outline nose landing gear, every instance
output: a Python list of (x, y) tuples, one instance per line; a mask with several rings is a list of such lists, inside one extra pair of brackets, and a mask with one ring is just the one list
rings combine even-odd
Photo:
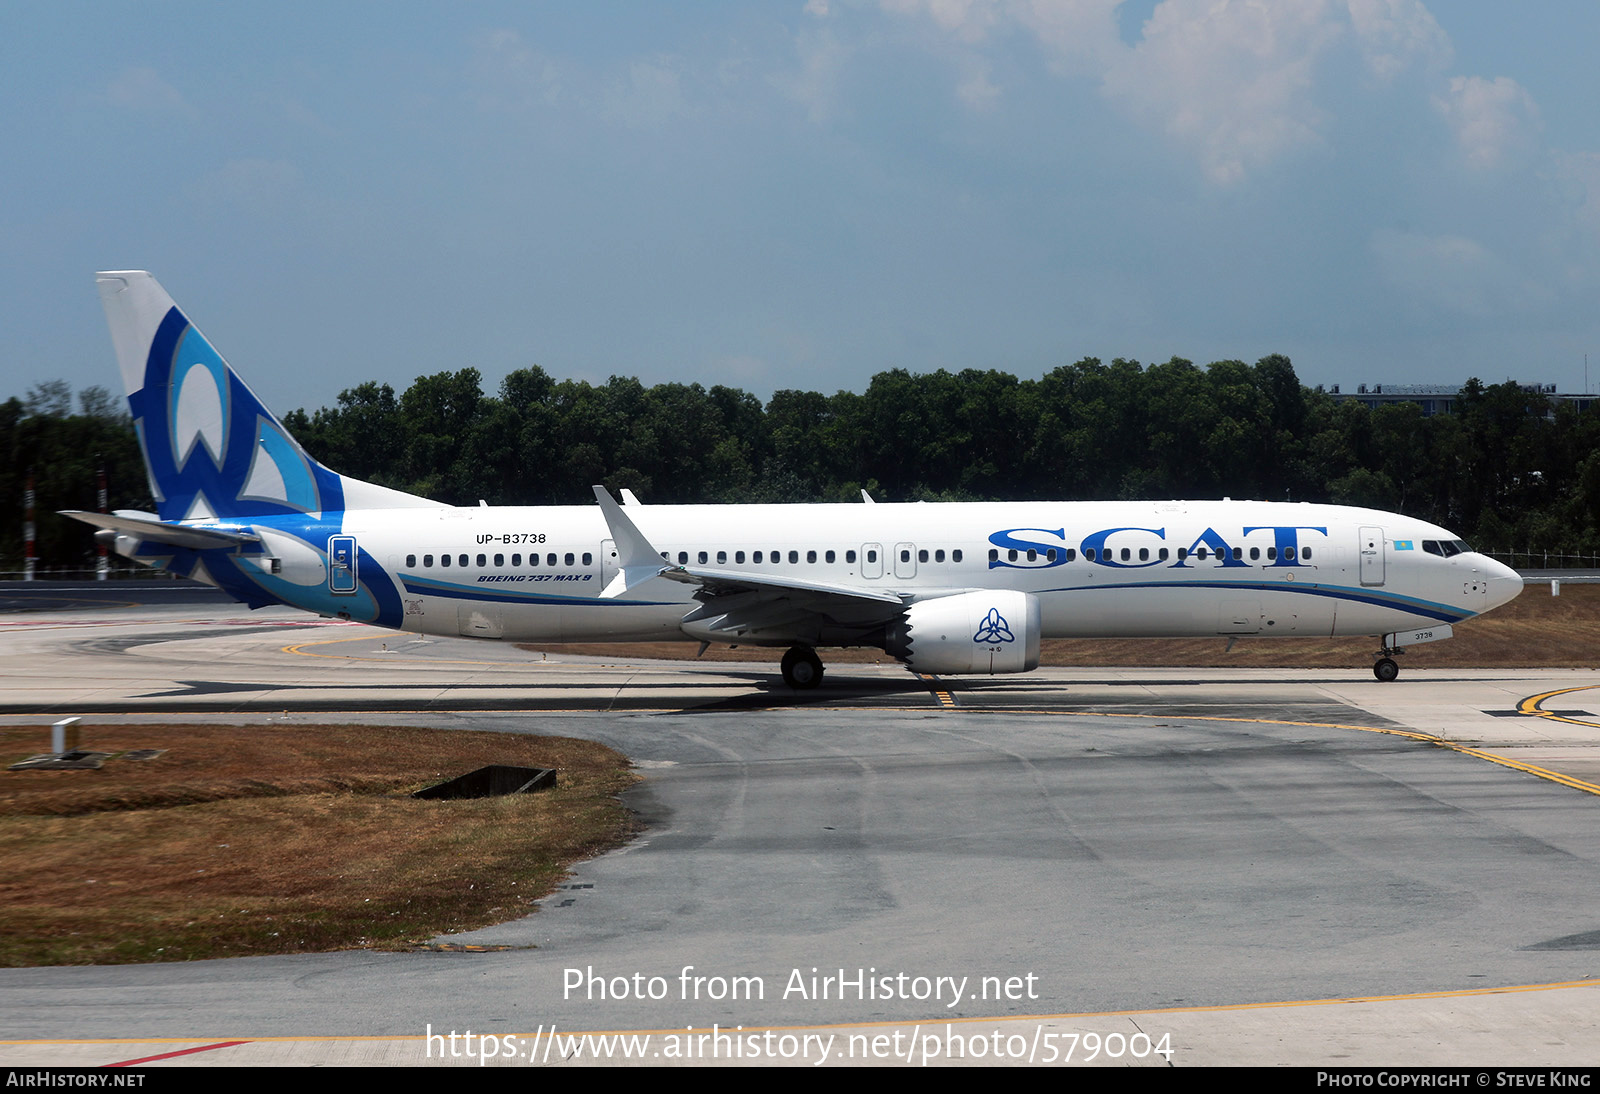
[(1403, 654), (1404, 650), (1386, 648), (1378, 651), (1378, 657), (1373, 666), (1373, 672), (1376, 679), (1380, 682), (1391, 682), (1397, 679), (1400, 670), (1398, 664), (1391, 655)]

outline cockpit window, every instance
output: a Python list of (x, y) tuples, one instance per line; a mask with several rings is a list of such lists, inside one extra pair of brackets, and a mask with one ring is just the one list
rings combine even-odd
[(1472, 548), (1465, 542), (1460, 540), (1444, 541), (1425, 540), (1422, 545), (1424, 552), (1447, 558), (1458, 554), (1471, 552)]

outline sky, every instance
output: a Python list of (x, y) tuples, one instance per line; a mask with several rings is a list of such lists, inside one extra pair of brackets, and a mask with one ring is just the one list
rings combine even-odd
[(536, 364), (559, 379), (730, 384), (763, 397), (784, 388), (860, 391), (877, 371), (994, 368), (1030, 379), (1085, 357), (1208, 361), (1288, 354), (1305, 384), (1541, 381), (1571, 392), (1600, 387), (1600, 11), (1592, 0), (1416, 2), (1412, 0), (799, 0), (768, 3), (141, 3), (0, 0), (0, 398), (48, 380), (116, 388), (119, 376), (91, 276), (96, 269), (149, 269), (272, 408), (317, 408), (369, 379), (403, 390), (419, 375), (476, 367), (492, 395), (508, 371)]

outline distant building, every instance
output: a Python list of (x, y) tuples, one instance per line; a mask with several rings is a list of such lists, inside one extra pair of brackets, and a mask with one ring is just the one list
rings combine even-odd
[[(1353, 392), (1342, 392), (1336, 383), (1327, 393), (1337, 401), (1356, 401), (1372, 409), (1391, 404), (1408, 402), (1419, 404), (1424, 416), (1453, 413), (1455, 401), (1459, 397), (1460, 387), (1447, 385), (1385, 384), (1370, 385), (1363, 383)], [(1572, 405), (1581, 413), (1600, 403), (1600, 395), (1558, 393), (1555, 384), (1519, 383), (1518, 387), (1527, 392), (1546, 395), (1552, 410), (1563, 403)]]

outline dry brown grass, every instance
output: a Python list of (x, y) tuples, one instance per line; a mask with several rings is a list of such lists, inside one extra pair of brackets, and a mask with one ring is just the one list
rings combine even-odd
[[(1456, 628), (1453, 639), (1410, 648), (1403, 662), (1403, 668), (1600, 667), (1600, 584), (1564, 585), (1560, 597), (1550, 597), (1549, 585), (1531, 585), (1513, 602)], [(1059, 666), (1164, 667), (1347, 667), (1369, 661), (1377, 643), (1369, 638), (1317, 638), (1269, 639), (1241, 636), (1229, 651), (1226, 637), (1193, 639), (1079, 640), (1046, 640), (1041, 647), (1042, 664)], [(620, 645), (523, 645), (524, 650), (547, 650), (615, 658), (694, 659), (695, 644), (663, 642)], [(750, 647), (734, 649), (712, 647), (704, 656), (706, 661), (776, 662), (783, 651)], [(826, 650), (824, 660), (829, 664), (894, 663), (882, 650)]]
[[(159, 747), (170, 750), (153, 761), (110, 760), (100, 771), (2, 773), (0, 781), (0, 965), (107, 963), (404, 946), (433, 936), (513, 918), (555, 885), (573, 862), (616, 845), (630, 835), (632, 821), (615, 796), (633, 781), (624, 757), (596, 743), (560, 738), (365, 726), (161, 726), (89, 728), (84, 745), (105, 751)], [(414, 802), (408, 791), (491, 762), (558, 768), (559, 787), (533, 795), (459, 802)], [(41, 729), (0, 729), (0, 756), (7, 764), (45, 747)]]

